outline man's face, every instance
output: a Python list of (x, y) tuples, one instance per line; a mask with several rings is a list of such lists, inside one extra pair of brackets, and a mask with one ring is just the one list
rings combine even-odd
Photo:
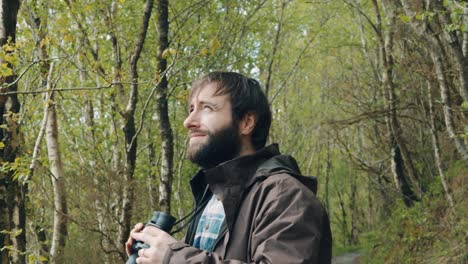
[(217, 83), (209, 83), (194, 94), (189, 103), (189, 115), (184, 122), (184, 126), (189, 130), (189, 140), (187, 153), (190, 160), (204, 168), (210, 168), (238, 156), (240, 150), (241, 144), (238, 125), (232, 118), (232, 108), (228, 95), (214, 95)]

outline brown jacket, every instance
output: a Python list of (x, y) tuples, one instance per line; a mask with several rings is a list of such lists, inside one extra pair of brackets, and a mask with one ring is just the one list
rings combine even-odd
[(189, 229), (185, 241), (177, 242), (171, 245), (165, 256), (163, 263), (177, 264), (190, 263), (275, 263), (283, 264), (290, 263), (331, 263), (332, 240), (328, 216), (315, 195), (316, 189), (316, 183), (315, 178), (301, 176), (296, 162), (291, 156), (280, 155), (277, 145), (271, 145), (254, 154), (229, 161), (206, 171), (200, 171), (191, 181), (192, 190), (197, 204), (201, 204), (208, 197), (202, 197), (206, 188), (220, 199), (223, 204), (226, 215), (225, 219), (226, 227), (215, 244), (212, 253), (190, 246), (198, 221), (197, 217)]

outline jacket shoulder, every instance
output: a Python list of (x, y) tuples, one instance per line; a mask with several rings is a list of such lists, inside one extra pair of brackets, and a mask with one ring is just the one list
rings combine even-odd
[(287, 207), (294, 202), (294, 206), (302, 210), (306, 208), (312, 208), (315, 213), (319, 212), (323, 213), (324, 210), (319, 200), (312, 189), (305, 185), (301, 180), (286, 172), (281, 172), (270, 175), (258, 182), (253, 191), (260, 195), (260, 199), (265, 207), (275, 206), (281, 208)]

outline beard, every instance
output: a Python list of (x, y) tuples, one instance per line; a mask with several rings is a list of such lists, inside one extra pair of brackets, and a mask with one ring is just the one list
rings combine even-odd
[(188, 157), (191, 162), (196, 164), (205, 169), (213, 168), (221, 163), (232, 159), (238, 156), (240, 152), (241, 142), (237, 122), (233, 121), (232, 124), (213, 133), (209, 132), (207, 134), (207, 142), (194, 146), (188, 146)]

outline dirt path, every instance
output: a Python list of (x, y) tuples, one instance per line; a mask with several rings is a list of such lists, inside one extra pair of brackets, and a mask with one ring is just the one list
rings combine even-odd
[(333, 257), (332, 262), (332, 264), (359, 264), (360, 262), (360, 255), (361, 254), (357, 253), (352, 252), (354, 253), (349, 253), (339, 256)]

